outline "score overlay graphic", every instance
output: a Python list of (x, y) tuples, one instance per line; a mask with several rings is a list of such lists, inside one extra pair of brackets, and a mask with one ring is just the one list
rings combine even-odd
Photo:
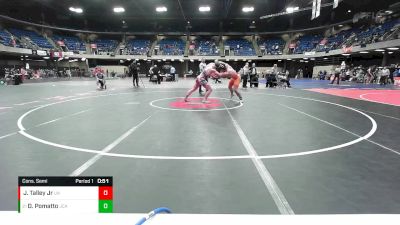
[(18, 212), (21, 213), (113, 213), (113, 177), (18, 177)]

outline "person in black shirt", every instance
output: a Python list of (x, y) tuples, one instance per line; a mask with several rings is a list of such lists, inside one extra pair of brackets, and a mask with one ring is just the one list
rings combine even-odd
[(131, 63), (133, 64), (130, 64), (129, 68), (129, 72), (130, 74), (133, 78), (133, 87), (139, 87), (139, 76), (138, 78), (139, 69), (137, 65), (136, 60)]
[(254, 86), (258, 87), (258, 84), (255, 83), (259, 83), (257, 81), (257, 73), (256, 64), (254, 63), (253, 62), (252, 67), (250, 67), (250, 88), (252, 88)]
[(157, 83), (160, 84), (161, 84), (161, 79), (162, 79), (160, 75), (160, 70), (157, 65), (158, 64), (154, 64), (153, 69), (152, 67), (152, 71), (153, 75), (156, 75), (157, 77)]

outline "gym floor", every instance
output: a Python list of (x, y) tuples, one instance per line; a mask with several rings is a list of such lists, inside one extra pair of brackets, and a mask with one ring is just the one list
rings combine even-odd
[[(212, 84), (214, 91), (211, 96), (211, 103), (207, 105), (201, 104), (198, 92), (194, 93), (190, 103), (184, 103), (182, 98), (193, 83), (192, 79), (158, 85), (144, 83), (145, 87), (131, 88), (131, 79), (107, 81), (108, 90), (98, 91), (93, 80), (80, 80), (34, 83), (0, 87), (0, 210), (13, 211), (17, 210), (17, 176), (114, 176), (114, 212), (127, 213), (144, 213), (161, 206), (169, 207), (175, 213), (249, 214), (329, 214), (400, 213), (400, 125), (399, 90), (391, 86), (386, 87), (343, 84), (339, 86), (328, 85), (327, 81), (292, 80), (293, 89), (266, 89), (263, 84), (258, 88), (241, 89), (245, 104), (229, 99), (226, 80), (221, 84)], [(348, 96), (342, 92), (359, 91), (364, 98)], [(365, 93), (380, 92), (365, 97)]]

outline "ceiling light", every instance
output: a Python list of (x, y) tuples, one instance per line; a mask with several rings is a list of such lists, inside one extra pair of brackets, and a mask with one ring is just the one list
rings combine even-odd
[(299, 7), (287, 7), (286, 10), (287, 13), (292, 13), (299, 10)]
[(399, 48), (397, 47), (391, 47), (386, 49), (390, 50), (399, 50)]
[(283, 60), (278, 60), (278, 62), (281, 62)]
[(393, 54), (395, 52), (388, 52), (388, 54)]
[(120, 13), (125, 12), (125, 9), (122, 7), (114, 7), (113, 11), (116, 13)]
[(379, 52), (384, 52), (386, 50), (382, 49), (377, 49), (374, 51)]
[(322, 59), (327, 60), (329, 59), (325, 57), (325, 58)]
[(210, 6), (200, 6), (199, 9), (200, 12), (209, 12), (210, 10)]
[(83, 9), (81, 8), (69, 7), (69, 10), (76, 13), (82, 13), (83, 11)]
[(290, 61), (293, 60), (289, 58), (286, 60)]
[(158, 12), (166, 12), (167, 10), (168, 9), (164, 6), (160, 6), (162, 7), (157, 7), (156, 10)]
[(351, 13), (353, 11), (349, 10), (348, 9), (348, 13)]
[(366, 51), (362, 51), (359, 53), (364, 54), (368, 54), (370, 52)]
[(342, 27), (344, 26), (341, 24), (337, 26)]
[(242, 10), (244, 12), (253, 12), (254, 11), (254, 7), (250, 6), (252, 7), (243, 7)]

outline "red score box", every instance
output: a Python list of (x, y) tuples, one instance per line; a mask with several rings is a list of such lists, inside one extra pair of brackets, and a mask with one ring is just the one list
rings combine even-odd
[(113, 190), (112, 186), (99, 186), (99, 200), (112, 200), (113, 198)]

